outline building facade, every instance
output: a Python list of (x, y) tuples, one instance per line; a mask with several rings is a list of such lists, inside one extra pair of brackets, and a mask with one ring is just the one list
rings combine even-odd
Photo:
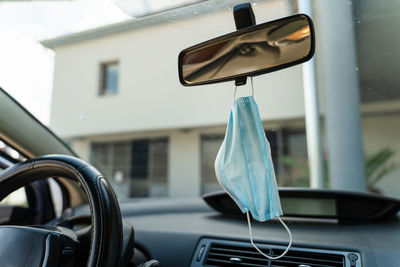
[[(82, 158), (92, 162), (110, 179), (120, 198), (137, 197), (194, 197), (218, 189), (214, 171), (214, 160), (223, 138), (231, 104), (233, 99), (234, 83), (227, 83), (185, 88), (179, 82), (177, 67), (177, 58), (180, 51), (187, 47), (200, 42), (235, 30), (230, 8), (219, 13), (205, 7), (195, 16), (189, 7), (150, 16), (44, 41), (44, 45), (54, 50), (56, 55), (50, 127), (59, 135), (66, 140)], [(307, 152), (302, 65), (254, 78), (255, 98), (259, 106), (264, 127), (271, 146), (278, 182), (282, 186), (309, 186), (307, 167)], [(363, 136), (365, 153), (373, 153), (389, 146), (400, 152), (400, 142), (398, 138), (400, 128), (399, 99), (384, 99), (377, 101), (363, 100), (361, 107)], [(292, 14), (297, 11), (297, 4), (280, 5), (280, 1), (257, 2), (256, 16), (259, 23)], [(396, 170), (381, 182), (385, 193), (395, 195), (399, 185), (394, 181), (399, 174)], [(324, 137), (324, 91), (319, 85), (322, 128)], [(251, 91), (250, 85), (238, 87), (238, 95), (248, 95)], [(386, 129), (384, 138), (379, 137), (382, 129)], [(327, 157), (328, 149), (324, 141), (324, 150)]]

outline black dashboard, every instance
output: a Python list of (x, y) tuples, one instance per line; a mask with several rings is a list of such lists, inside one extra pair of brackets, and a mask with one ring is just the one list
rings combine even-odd
[[(393, 219), (380, 222), (349, 224), (338, 224), (336, 220), (311, 218), (286, 218), (293, 235), (293, 245), (290, 253), (279, 261), (266, 261), (258, 257), (257, 253), (251, 249), (248, 237), (248, 230), (245, 216), (233, 218), (221, 214), (210, 208), (203, 200), (199, 199), (156, 199), (136, 200), (120, 203), (124, 221), (131, 223), (135, 230), (135, 243), (138, 254), (143, 254), (160, 261), (163, 266), (292, 266), (300, 267), (315, 266), (360, 266), (367, 267), (371, 266), (394, 267), (400, 266), (400, 218), (397, 214)], [(265, 251), (279, 254), (279, 250), (286, 247), (288, 240), (287, 233), (279, 222), (270, 221), (263, 223), (253, 223), (253, 228), (255, 240)], [(78, 209), (76, 213), (83, 212)]]

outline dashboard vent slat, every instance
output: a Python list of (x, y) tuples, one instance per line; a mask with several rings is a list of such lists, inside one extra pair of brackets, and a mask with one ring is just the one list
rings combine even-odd
[[(290, 266), (289, 264), (293, 264), (297, 267), (300, 264), (313, 266), (318, 267), (340, 267), (344, 266), (344, 257), (341, 255), (320, 253), (316, 253), (304, 251), (289, 251), (285, 256), (280, 259), (271, 261), (271, 266), (275, 265), (276, 266)], [(279, 250), (273, 249), (273, 256), (282, 255), (283, 250)]]
[[(256, 267), (264, 267), (269, 265), (269, 261), (252, 248), (244, 246), (237, 246), (213, 243), (208, 251), (204, 266), (214, 266), (223, 267), (227, 266)], [(270, 249), (262, 251), (269, 254), (271, 253)]]
[[(224, 267), (228, 266), (253, 267), (263, 267), (267, 266), (274, 267), (297, 267), (302, 265), (314, 267), (344, 267), (345, 259), (343, 255), (337, 254), (313, 252), (299, 249), (289, 251), (285, 256), (277, 260), (270, 261), (260, 254), (250, 245), (243, 243), (243, 245), (229, 245), (231, 244), (213, 242), (211, 243), (204, 261), (204, 266), (211, 267)], [(262, 251), (268, 255), (278, 256), (284, 251), (280, 249), (271, 248), (261, 245)]]

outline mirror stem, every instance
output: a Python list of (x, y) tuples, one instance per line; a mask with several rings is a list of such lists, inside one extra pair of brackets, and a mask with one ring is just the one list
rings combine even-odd
[[(236, 28), (238, 30), (251, 26), (256, 25), (256, 21), (254, 13), (252, 7), (250, 3), (245, 3), (234, 6), (233, 10), (233, 14), (235, 22)], [(246, 76), (242, 76), (235, 79), (235, 86), (239, 86), (244, 85), (246, 84), (247, 78)]]

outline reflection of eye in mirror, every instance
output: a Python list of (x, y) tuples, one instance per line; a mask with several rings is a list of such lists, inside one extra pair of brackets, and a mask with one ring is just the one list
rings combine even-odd
[(251, 52), (255, 51), (254, 50), (254, 46), (253, 48), (251, 44), (243, 44), (239, 49), (240, 54), (243, 55), (251, 55)]
[(314, 48), (314, 37), (312, 25), (310, 18), (305, 15), (297, 15), (254, 26), (205, 42), (182, 51), (179, 57), (179, 72), (182, 85), (194, 85), (218, 82), (230, 80), (243, 76), (253, 76), (295, 65), (306, 61), (312, 57)]

